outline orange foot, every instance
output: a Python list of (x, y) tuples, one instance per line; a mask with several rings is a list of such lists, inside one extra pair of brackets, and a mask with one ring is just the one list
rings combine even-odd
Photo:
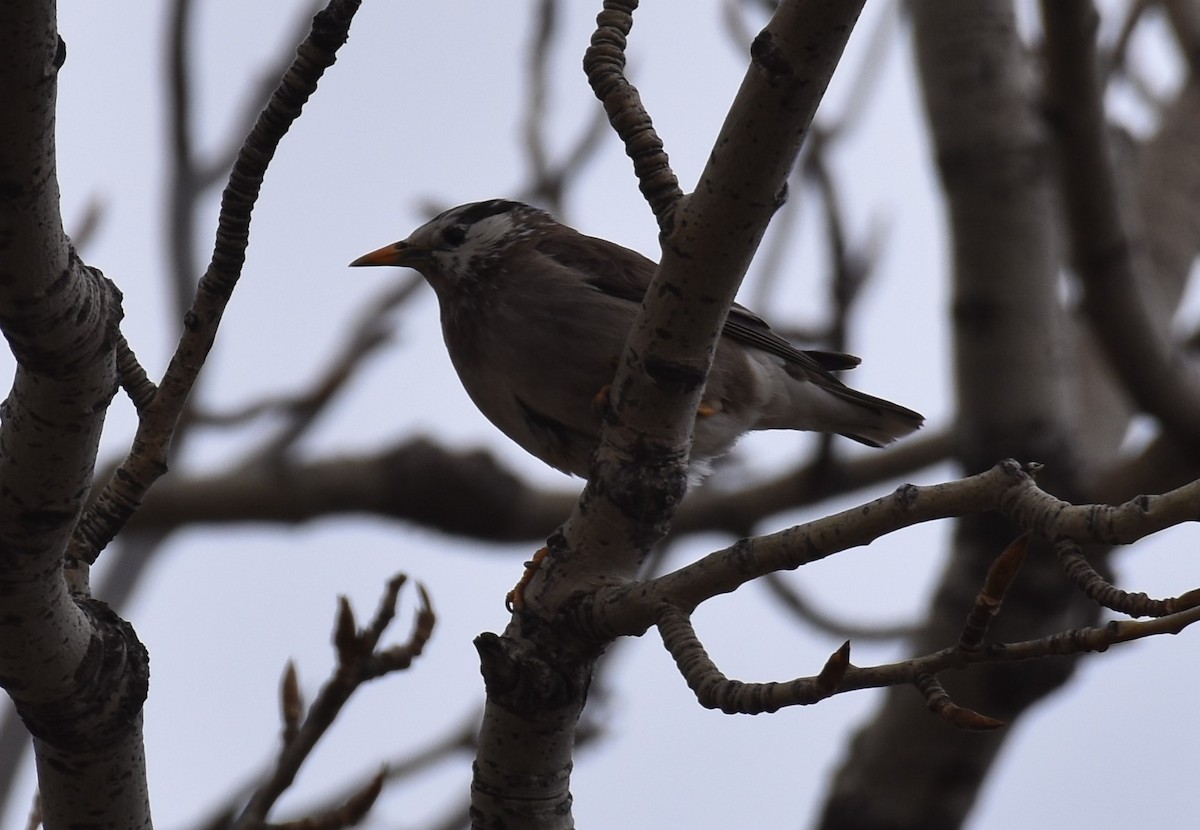
[(515, 587), (506, 595), (505, 604), (507, 610), (512, 613), (524, 610), (524, 592), (543, 560), (549, 555), (548, 547), (541, 547), (530, 560), (526, 562), (524, 573)]
[(605, 384), (594, 397), (592, 401), (592, 407), (597, 412), (603, 414), (609, 405), (609, 400), (611, 384)]

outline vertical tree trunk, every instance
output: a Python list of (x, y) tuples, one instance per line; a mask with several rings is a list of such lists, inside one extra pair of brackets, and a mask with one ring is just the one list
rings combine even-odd
[[(1040, 482), (1059, 497), (1073, 499), (1078, 449), (1072, 442), (1076, 417), (1068, 322), (1059, 300), (1060, 245), (1050, 148), (1038, 111), (1032, 63), (1018, 36), (1012, 4), (1003, 0), (966, 4), (921, 0), (911, 5), (918, 65), (952, 239), (953, 321), (958, 418), (958, 461), (964, 472), (974, 473), (1007, 456), (1044, 463)], [(878, 712), (855, 738), (835, 780), (820, 826), (827, 828), (957, 828), (964, 822), (1010, 730), (982, 733), (958, 732), (925, 712), (921, 699), (908, 688), (889, 689)], [(952, 644), (992, 559), (1013, 539), (1015, 531), (999, 517), (981, 516), (958, 521), (951, 550), (925, 624), (909, 648), (922, 654)], [(992, 636), (1007, 641), (1090, 620), (1096, 613), (1059, 575), (1052, 555), (1036, 542)], [(1074, 659), (985, 667), (943, 679), (956, 702), (1010, 722), (1072, 675)]]

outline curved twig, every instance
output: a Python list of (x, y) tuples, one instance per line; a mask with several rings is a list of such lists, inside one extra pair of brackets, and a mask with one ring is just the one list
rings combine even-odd
[(861, 689), (911, 684), (923, 695), (930, 710), (958, 729), (991, 730), (1004, 723), (955, 704), (937, 679), (937, 673), (984, 663), (1007, 662), (1103, 651), (1116, 644), (1163, 634), (1174, 634), (1200, 621), (1200, 591), (1190, 592), (1190, 605), (1148, 622), (1114, 621), (1102, 627), (1077, 628), (1022, 642), (984, 644), (982, 639), (1025, 555), (1028, 536), (1022, 536), (995, 559), (956, 645), (926, 655), (886, 665), (862, 668), (849, 665), (849, 642), (832, 655), (819, 675), (777, 683), (746, 683), (727, 678), (710, 659), (691, 624), (689, 612), (667, 600), (654, 608), (654, 623), (680, 672), (703, 706), (729, 713), (755, 714), (772, 712), (784, 707), (816, 703), (835, 694)]
[(631, 158), (641, 191), (649, 203), (661, 230), (666, 231), (670, 226), (675, 208), (683, 196), (678, 181), (671, 168), (668, 157), (637, 91), (624, 75), (626, 38), (632, 27), (632, 14), (638, 5), (638, 0), (605, 0), (604, 8), (597, 17), (597, 28), (584, 57), (583, 67), (596, 97), (602, 102), (612, 125), (625, 145), (627, 155)]
[(1066, 575), (1077, 588), (1096, 603), (1113, 611), (1133, 617), (1163, 617), (1193, 608), (1200, 603), (1200, 591), (1189, 591), (1177, 597), (1162, 599), (1154, 599), (1141, 592), (1131, 593), (1122, 590), (1103, 579), (1085, 558), (1079, 544), (1072, 540), (1062, 540), (1056, 547), (1056, 552)]
[(1200, 480), (1158, 496), (1141, 496), (1117, 506), (1069, 504), (1038, 488), (1031, 474), (1036, 468), (1008, 460), (982, 473), (957, 481), (923, 487), (904, 485), (889, 496), (767, 536), (747, 538), (666, 575), (627, 586), (597, 590), (593, 602), (579, 604), (574, 610), (579, 628), (600, 639), (621, 634), (641, 634), (654, 624), (662, 604), (669, 603), (689, 611), (708, 599), (732, 591), (770, 572), (793, 569), (871, 542), (895, 530), (931, 520), (998, 510), (1022, 529), (1051, 540), (1071, 540), (1082, 543), (1127, 544), (1180, 522), (1200, 520)]
[(681, 609), (667, 604), (660, 609), (657, 627), (664, 643), (690, 688), (695, 692), (698, 702), (706, 708), (719, 709), (728, 714), (758, 714), (774, 712), (786, 706), (814, 704), (834, 694), (849, 664), (849, 642), (832, 654), (819, 675), (778, 683), (747, 683), (727, 678), (711, 660), (691, 625), (690, 616)]

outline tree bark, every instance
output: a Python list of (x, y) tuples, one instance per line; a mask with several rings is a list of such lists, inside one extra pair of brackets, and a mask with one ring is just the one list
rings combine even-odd
[(67, 52), (57, 33), (55, 6), (44, 1), (0, 3), (0, 123), (6, 124), (0, 148), (0, 324), (19, 364), (0, 428), (0, 617), (5, 623), (0, 644), (0, 677), (34, 741), (45, 826), (140, 827), (150, 825), (141, 730), (141, 710), (147, 691), (148, 657), (130, 627), (103, 605), (68, 589), (63, 554), (92, 482), (97, 448), (106, 409), (117, 387), (115, 348), (121, 314), (119, 292), (96, 270), (81, 263), (62, 230), (55, 162), (54, 129), (56, 79)]

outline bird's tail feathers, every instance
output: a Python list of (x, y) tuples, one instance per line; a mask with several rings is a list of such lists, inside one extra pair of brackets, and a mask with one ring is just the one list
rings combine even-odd
[(923, 424), (924, 418), (919, 413), (889, 401), (849, 388), (831, 376), (815, 377), (810, 375), (806, 380), (795, 379), (776, 388), (785, 393), (776, 397), (763, 411), (754, 429), (792, 429), (839, 434), (869, 446), (881, 447), (915, 431)]
[(893, 402), (867, 394), (845, 386), (825, 386), (825, 391), (829, 393), (829, 399), (837, 404), (837, 413), (830, 413), (831, 420), (837, 424), (836, 433), (872, 447), (883, 447), (917, 430), (924, 422), (924, 417), (916, 412)]

